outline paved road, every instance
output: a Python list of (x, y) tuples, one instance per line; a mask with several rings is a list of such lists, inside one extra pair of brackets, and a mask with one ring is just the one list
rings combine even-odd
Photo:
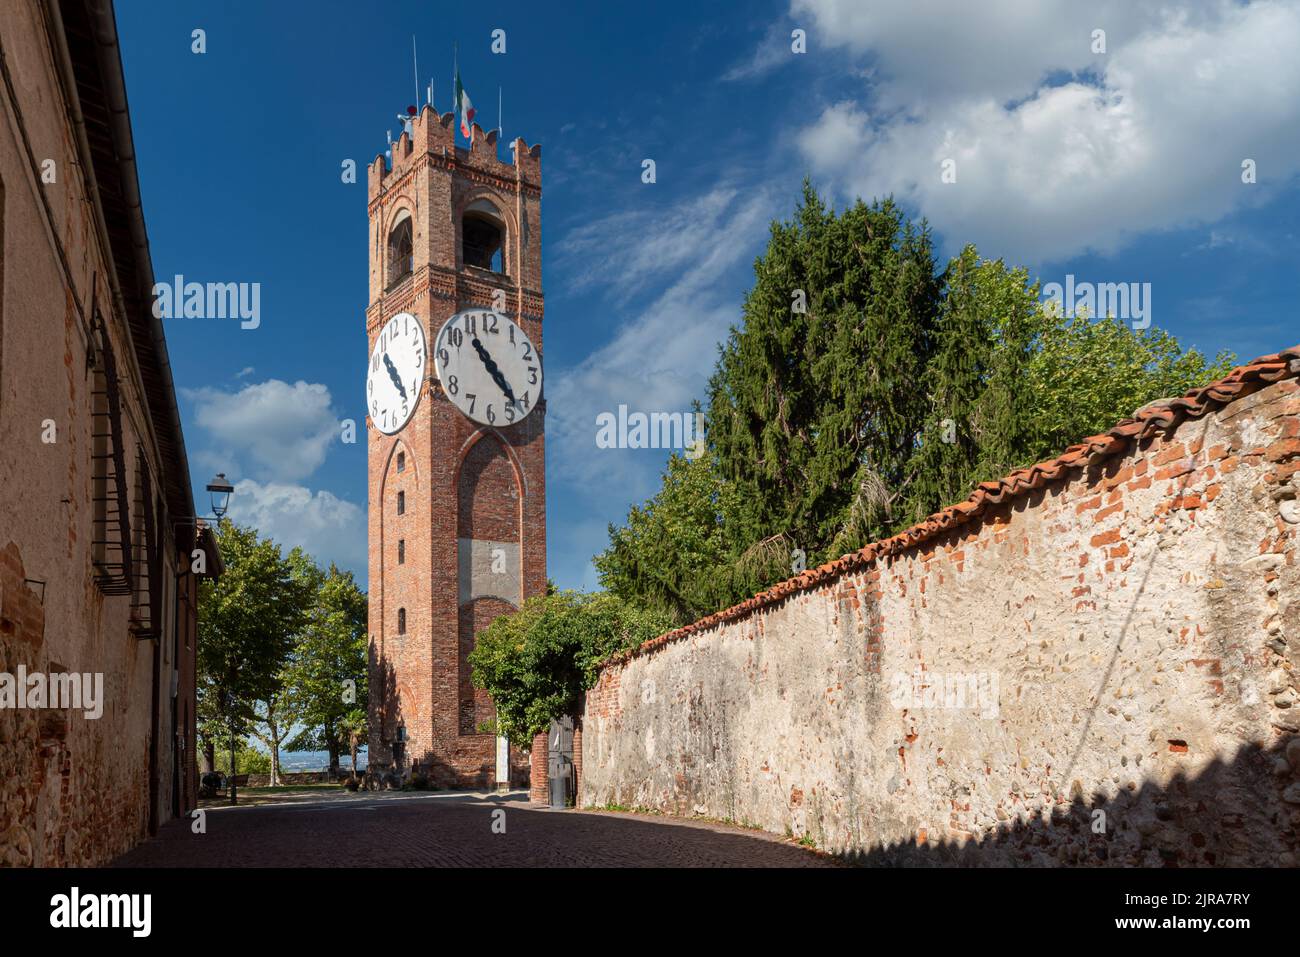
[[(837, 866), (835, 861), (772, 836), (725, 826), (602, 812), (556, 811), (530, 806), (523, 791), (504, 795), (460, 792), (351, 794), (339, 793), (312, 799), (248, 807), (213, 807), (206, 812), (206, 834), (193, 834), (190, 819), (169, 822), (156, 837), (116, 860), (113, 867), (195, 866), (222, 867), (563, 866), (788, 867)], [(504, 809), (505, 833), (493, 833), (493, 810)]]

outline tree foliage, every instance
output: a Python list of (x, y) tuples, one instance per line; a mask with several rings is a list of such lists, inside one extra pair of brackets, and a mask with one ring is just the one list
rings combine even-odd
[(275, 699), (282, 689), (282, 673), (311, 601), (310, 584), (297, 574), (295, 564), (281, 554), (279, 546), (253, 529), (222, 521), (216, 532), (225, 570), (219, 579), (203, 579), (199, 595), (197, 666), (200, 691), (200, 725), (207, 735), (214, 735), (217, 726), (227, 732), (232, 723), (239, 732), (255, 717), (255, 704)]
[[(278, 774), (280, 750), (288, 744), (289, 750), (329, 750), (332, 766), (337, 766), (340, 749), (352, 745), (351, 732), (363, 725), (367, 698), (366, 599), (350, 572), (321, 568), (299, 547), (284, 556), (279, 546), (253, 529), (222, 522), (217, 535), (226, 571), (217, 581), (206, 580), (200, 589), (198, 666), (199, 730), (205, 742), (228, 751), (232, 727), (241, 742), (251, 735), (270, 751), (266, 761), (273, 775)], [(340, 723), (345, 717), (350, 723), (346, 739), (341, 741)]]
[(926, 224), (909, 224), (892, 201), (854, 205), (836, 215), (807, 184), (792, 221), (773, 223), (738, 325), (730, 331), (708, 386), (707, 454), (694, 461), (670, 458), (659, 491), (609, 532), (609, 545), (594, 561), (605, 589), (629, 602), (667, 615), (680, 625), (734, 603), (799, 570), (888, 536), (965, 497), (979, 484), (1059, 454), (1069, 445), (1105, 430), (1150, 401), (1179, 394), (1226, 374), (1234, 358), (1222, 353), (1212, 361), (1161, 330), (1132, 328), (1117, 318), (1066, 318), (1044, 308), (1026, 270), (983, 259), (969, 245), (937, 274)]
[(332, 767), (337, 765), (340, 748), (347, 744), (341, 737), (340, 721), (355, 710), (365, 713), (368, 699), (367, 634), (368, 605), (366, 596), (357, 585), (352, 573), (342, 571), (332, 564), (325, 573), (317, 570), (315, 600), (286, 668), (286, 684), (302, 728), (287, 745), (290, 751), (320, 750), (329, 751)]
[(601, 663), (614, 654), (633, 647), (671, 628), (671, 622), (661, 613), (639, 610), (611, 595), (562, 591), (529, 598), (518, 612), (497, 617), (477, 637), (475, 648), (469, 655), (474, 685), (489, 692), (496, 709), (496, 731), (518, 747), (530, 748), (535, 735), (545, 732), (553, 719), (581, 712), (583, 693), (595, 683)]
[(903, 482), (918, 419), (924, 414), (924, 393), (917, 389), (931, 348), (938, 288), (928, 230), (907, 222), (891, 200), (869, 206), (860, 202), (836, 216), (807, 183), (793, 221), (773, 224), (767, 249), (755, 264), (755, 283), (743, 302), (743, 324), (732, 329), (710, 383), (707, 431), (718, 478), (734, 487), (733, 500), (743, 504), (739, 515), (726, 518), (745, 548), (782, 534), (816, 552), (833, 539), (856, 492), (855, 479), (867, 471), (891, 488)]

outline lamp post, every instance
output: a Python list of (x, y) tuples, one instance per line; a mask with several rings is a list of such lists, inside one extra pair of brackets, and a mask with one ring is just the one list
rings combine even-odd
[(230, 691), (223, 691), (221, 697), (223, 708), (226, 713), (229, 724), (230, 734), (230, 779), (228, 791), (230, 805), (237, 805), (237, 790), (235, 781), (236, 771), (236, 742), (235, 725), (233, 709), (234, 697)]
[(234, 490), (233, 486), (226, 478), (225, 473), (219, 473), (207, 484), (206, 489), (210, 494), (211, 505), (213, 513), (219, 523), (228, 509), (229, 499)]

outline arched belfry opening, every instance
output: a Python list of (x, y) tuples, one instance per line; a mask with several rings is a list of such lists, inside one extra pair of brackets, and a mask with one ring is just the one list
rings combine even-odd
[(504, 256), (506, 233), (505, 225), (496, 207), (484, 198), (471, 203), (464, 212), (461, 223), (462, 255), (463, 264), (499, 273), (506, 273)]
[(409, 211), (403, 210), (389, 231), (387, 246), (388, 271), (387, 284), (391, 286), (413, 273), (413, 244), (412, 221)]

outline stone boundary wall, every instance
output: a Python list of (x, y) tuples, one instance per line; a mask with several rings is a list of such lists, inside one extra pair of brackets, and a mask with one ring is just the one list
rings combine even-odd
[(1048, 463), (1014, 473), (900, 535), (797, 577), (737, 606), (648, 643), (608, 665), (585, 701), (582, 805), (620, 804), (726, 819), (813, 840), (819, 846), (869, 863), (1295, 865), (1300, 827), (1300, 562), (1300, 346), (1250, 363), (1204, 389), (1158, 403)]

